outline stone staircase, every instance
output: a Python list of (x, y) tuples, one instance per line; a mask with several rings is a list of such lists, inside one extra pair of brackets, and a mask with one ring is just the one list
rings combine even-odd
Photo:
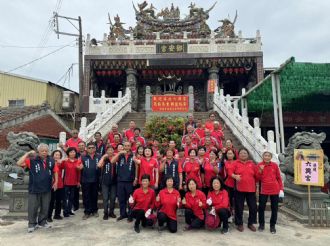
[[(225, 139), (231, 139), (233, 144), (237, 150), (243, 147), (241, 143), (233, 134), (229, 128), (225, 126), (223, 121), (218, 114), (219, 113), (215, 113), (216, 117), (216, 120), (219, 121), (222, 127), (224, 133)], [(209, 113), (211, 112), (194, 112), (193, 114), (195, 120), (200, 119), (204, 120), (202, 121), (205, 122), (209, 117)]]
[(130, 121), (135, 121), (137, 127), (141, 129), (143, 131), (146, 121), (146, 113), (144, 112), (133, 112), (126, 114), (118, 124), (119, 130), (121, 133), (123, 129), (128, 129)]

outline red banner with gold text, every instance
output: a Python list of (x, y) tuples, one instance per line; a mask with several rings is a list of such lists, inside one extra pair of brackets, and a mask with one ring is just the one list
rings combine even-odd
[(155, 112), (188, 112), (189, 110), (189, 96), (187, 95), (154, 95), (151, 102), (152, 106), (152, 111)]

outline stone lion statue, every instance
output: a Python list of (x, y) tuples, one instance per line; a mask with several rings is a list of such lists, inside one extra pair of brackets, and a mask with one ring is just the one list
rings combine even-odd
[(16, 163), (21, 156), (27, 152), (31, 150), (37, 150), (37, 146), (41, 143), (39, 139), (34, 133), (30, 132), (21, 132), (16, 134), (12, 132), (8, 132), (7, 139), (11, 145), (5, 150), (0, 150), (0, 172), (12, 173), (16, 173), (20, 175), (24, 174), (24, 170), (20, 167), (16, 166)]
[[(284, 153), (279, 155), (280, 167), (281, 171), (285, 176), (285, 185), (298, 188), (298, 186), (294, 184), (294, 149), (322, 149), (321, 144), (326, 138), (326, 133), (321, 133), (319, 134), (311, 132), (298, 132), (293, 135), (289, 140), (287, 147), (285, 149)], [(325, 183), (329, 182), (329, 175), (330, 165), (329, 167), (328, 157), (324, 154), (324, 181)]]

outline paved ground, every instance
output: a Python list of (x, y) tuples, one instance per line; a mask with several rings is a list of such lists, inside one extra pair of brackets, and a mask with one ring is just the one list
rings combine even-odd
[[(39, 229), (31, 234), (27, 234), (27, 222), (23, 221), (7, 222), (0, 219), (0, 246), (23, 245), (41, 245), (45, 246), (58, 245), (94, 245), (170, 245), (187, 245), (191, 246), (196, 245), (219, 245), (224, 246), (228, 245), (233, 246), (240, 245), (244, 246), (249, 245), (253, 246), (270, 245), (274, 246), (279, 245), (301, 246), (305, 245), (320, 246), (325, 246), (330, 244), (330, 229), (310, 229), (305, 227), (281, 214), (279, 216), (279, 221), (276, 235), (270, 234), (268, 225), (263, 233), (257, 232), (253, 233), (247, 229), (242, 233), (233, 228), (230, 229), (230, 233), (226, 235), (222, 235), (219, 230), (215, 231), (208, 231), (204, 230), (187, 232), (183, 231), (184, 223), (180, 222), (178, 231), (175, 235), (165, 231), (160, 233), (155, 229), (142, 229), (140, 234), (136, 234), (133, 230), (133, 224), (126, 221), (117, 222), (113, 219), (106, 221), (101, 220), (102, 210), (99, 218), (91, 218), (86, 221), (81, 220), (83, 211), (79, 210), (74, 217), (60, 221), (53, 222), (53, 228), (49, 229)], [(6, 213), (7, 209), (0, 205), (0, 216)], [(267, 221), (270, 215), (267, 214)], [(182, 221), (182, 216), (179, 221)]]

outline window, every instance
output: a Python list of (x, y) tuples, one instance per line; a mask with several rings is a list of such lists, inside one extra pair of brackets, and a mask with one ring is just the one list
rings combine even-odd
[(23, 99), (19, 99), (17, 100), (9, 100), (9, 107), (21, 107), (25, 106), (25, 100)]

